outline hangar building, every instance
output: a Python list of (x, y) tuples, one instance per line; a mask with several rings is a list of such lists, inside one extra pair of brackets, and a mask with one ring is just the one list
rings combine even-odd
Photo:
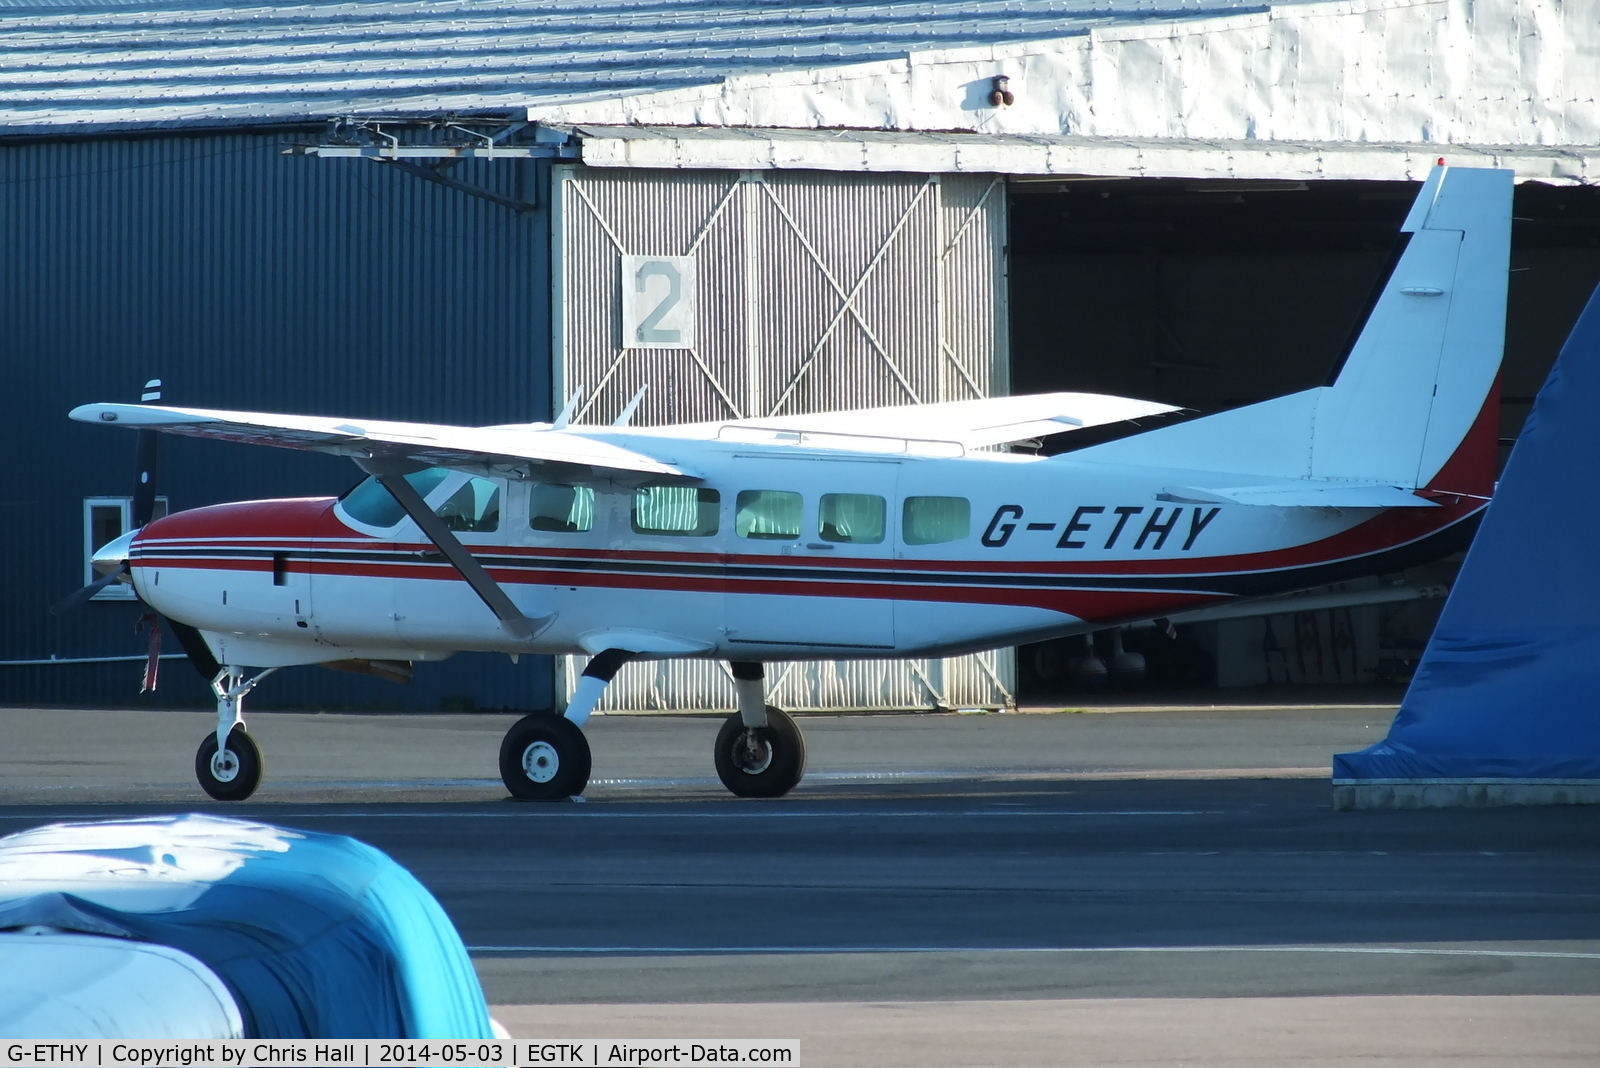
[[(690, 0), (375, 0), (225, 7), (183, 0), (19, 0), (0, 9), (1, 336), (12, 385), (0, 398), (10, 442), (0, 627), (0, 703), (133, 704), (144, 647), (137, 604), (111, 596), (57, 619), (46, 608), (86, 579), (88, 552), (126, 520), (134, 459), (127, 435), (69, 423), (64, 412), (82, 401), (131, 399), (146, 379), (161, 378), (167, 403), (478, 424), (544, 420), (582, 385), (582, 421), (607, 421), (647, 382), (640, 422), (711, 419), (1069, 388), (1147, 397), (1209, 412), (1318, 384), (1336, 360), (1419, 180), (1434, 161), (1512, 167), (1519, 174), (1502, 435), (1510, 439), (1600, 270), (1600, 22), (1560, 0), (1004, 0), (711, 4)], [(465, 654), (419, 670), (411, 688), (313, 669), (282, 673), (257, 693), (256, 706), (534, 708), (560, 702), (577, 664)], [(942, 661), (794, 666), (775, 694), (787, 708), (1006, 706), (1018, 695), (1016, 658), (1008, 651)], [(164, 443), (160, 491), (175, 510), (235, 498), (341, 492), (357, 473), (332, 458), (173, 439)], [(693, 260), (691, 347), (623, 348), (615, 326), (623, 270), (654, 258)], [(634, 707), (730, 707), (733, 692), (719, 664), (631, 665), (607, 700)], [(1372, 677), (1388, 625), (1376, 608), (1347, 617), (1348, 679), (1334, 637), (1313, 634), (1317, 661), (1284, 676), (1315, 683)], [(1226, 684), (1266, 681), (1260, 621), (1211, 625), (1205, 634)], [(160, 701), (204, 701), (204, 688), (184, 664), (167, 665)]]

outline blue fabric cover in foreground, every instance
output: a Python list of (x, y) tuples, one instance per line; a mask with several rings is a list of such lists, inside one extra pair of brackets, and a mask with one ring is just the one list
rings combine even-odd
[(1386, 741), (1364, 750), (1334, 756), (1334, 781), (1386, 779), (1600, 779), (1600, 541), (1600, 337), (1600, 291), (1596, 289), (1535, 402)]
[(348, 837), (296, 831), (237, 820), (192, 815), (45, 827), (0, 839), (0, 928), (40, 925), (134, 938), (181, 949), (208, 965), (233, 992), (249, 1038), (492, 1038), (488, 1011), (470, 959), (454, 927), (435, 899), (415, 878), (380, 851)]

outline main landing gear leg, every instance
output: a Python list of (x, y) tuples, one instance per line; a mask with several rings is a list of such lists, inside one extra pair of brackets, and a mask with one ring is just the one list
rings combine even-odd
[(785, 712), (765, 702), (763, 667), (760, 663), (730, 662), (738, 696), (739, 711), (725, 720), (716, 740), (714, 757), (719, 779), (735, 796), (755, 798), (772, 798), (784, 796), (802, 779), (807, 754), (803, 736), (794, 720)]
[(242, 668), (230, 665), (221, 670), (211, 684), (218, 701), (217, 709), (218, 721), (216, 731), (205, 738), (196, 753), (195, 764), (197, 780), (204, 791), (214, 799), (222, 801), (242, 801), (251, 796), (259, 786), (264, 771), (260, 750), (246, 731), (242, 713), (242, 699), (277, 668), (269, 668), (246, 680)]
[(563, 800), (581, 794), (588, 782), (591, 768), (591, 753), (582, 727), (604, 693), (606, 687), (631, 654), (611, 648), (593, 657), (581, 676), (565, 714), (533, 713), (514, 724), (502, 741), (499, 764), (503, 782), (512, 796), (520, 800), (539, 801)]

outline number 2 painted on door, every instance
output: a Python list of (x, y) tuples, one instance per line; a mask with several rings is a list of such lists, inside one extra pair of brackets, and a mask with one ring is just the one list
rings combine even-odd
[(692, 257), (642, 256), (624, 255), (621, 262), (622, 348), (688, 349), (694, 347), (695, 309), (695, 261)]
[(678, 271), (671, 263), (661, 260), (653, 260), (642, 265), (635, 275), (636, 293), (643, 294), (647, 292), (649, 279), (657, 277), (666, 278), (668, 285), (667, 293), (652, 312), (641, 321), (637, 329), (636, 339), (643, 344), (676, 344), (681, 341), (682, 331), (658, 328), (661, 320), (679, 304), (682, 293), (682, 280)]

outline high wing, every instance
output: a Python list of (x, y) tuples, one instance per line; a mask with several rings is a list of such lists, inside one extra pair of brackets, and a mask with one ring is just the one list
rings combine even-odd
[(582, 471), (695, 479), (699, 476), (684, 467), (603, 441), (540, 424), (516, 427), (464, 427), (403, 422), (196, 409), (146, 405), (101, 403), (81, 406), (69, 412), (73, 420), (226, 441), (266, 445), (367, 459), (377, 457), (414, 461), (431, 466), (488, 469), (515, 477), (529, 477), (531, 467), (559, 467), (568, 478)]
[(643, 432), (665, 436), (712, 438), (743, 434), (812, 435), (837, 439), (833, 444), (872, 452), (875, 438), (955, 444), (970, 450), (1176, 411), (1171, 405), (1107, 395), (1061, 392), (799, 415), (689, 424), (651, 429)]

